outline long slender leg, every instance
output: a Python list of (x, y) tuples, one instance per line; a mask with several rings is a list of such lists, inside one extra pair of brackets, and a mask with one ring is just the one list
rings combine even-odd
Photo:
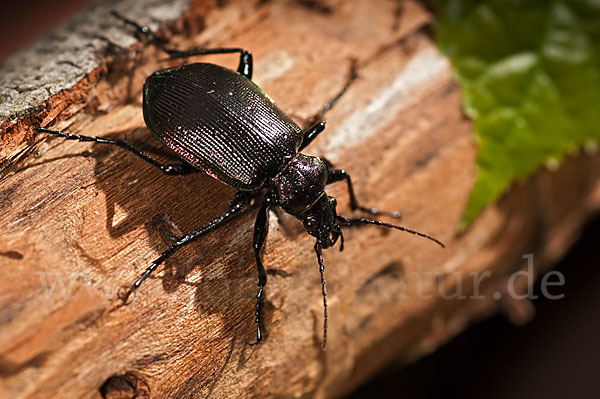
[(162, 164), (128, 143), (122, 140), (114, 140), (98, 137), (76, 135), (59, 131), (43, 128), (38, 128), (38, 132), (47, 133), (70, 140), (77, 140), (83, 142), (93, 142), (103, 144), (115, 145), (132, 153), (148, 163), (158, 168), (167, 175), (184, 175), (198, 170), (191, 165), (186, 163), (174, 164)]
[(219, 54), (240, 53), (240, 58), (237, 70), (236, 71), (250, 80), (252, 79), (253, 67), (253, 58), (251, 52), (241, 48), (198, 48), (182, 51), (160, 47), (164, 51), (169, 55), (169, 59), (174, 59), (185, 58), (193, 56), (213, 54)]
[(348, 226), (363, 224), (369, 224), (387, 227), (410, 233), (433, 241), (439, 245), (443, 248), (446, 246), (440, 241), (434, 237), (402, 226), (392, 224), (369, 219), (359, 218), (353, 218), (349, 219), (338, 215), (336, 217), (338, 221)]
[(143, 26), (113, 11), (112, 13), (115, 17), (136, 28), (138, 34), (146, 38), (147, 41), (155, 46), (169, 55), (169, 59), (177, 59), (200, 55), (217, 54), (240, 53), (240, 59), (237, 71), (241, 74), (249, 79), (252, 79), (253, 64), (252, 53), (241, 48), (198, 48), (186, 50), (179, 50), (166, 47), (161, 39), (156, 36), (147, 26)]
[(351, 59), (350, 73), (349, 74), (346, 82), (340, 91), (331, 98), (328, 102), (324, 104), (320, 111), (313, 115), (306, 123), (306, 124), (310, 126), (315, 124), (318, 120), (322, 119), (327, 112), (332, 109), (334, 105), (338, 102), (357, 78), (358, 77), (357, 68), (357, 59)]
[(323, 335), (322, 348), (324, 349), (326, 348), (327, 338), (328, 316), (327, 307), (327, 301), (326, 299), (327, 295), (326, 288), (326, 284), (324, 276), (324, 266), (322, 254), (322, 249), (318, 242), (316, 242), (314, 247), (317, 257), (319, 265), (319, 269), (321, 278), (322, 291), (323, 301), (324, 315), (323, 324)]
[(258, 272), (258, 291), (255, 312), (255, 320), (257, 327), (257, 338), (256, 345), (262, 341), (263, 337), (261, 329), (263, 296), (263, 292), (267, 282), (267, 276), (260, 254), (267, 236), (268, 231), (267, 218), (267, 213), (270, 202), (266, 198), (262, 203), (262, 204), (257, 216), (255, 224), (253, 242), (254, 251)]
[(317, 123), (310, 128), (305, 132), (304, 133), (303, 137), (303, 141), (299, 149), (299, 153), (301, 151), (311, 143), (318, 135), (320, 133), (325, 129), (325, 121), (322, 121)]
[(125, 303), (129, 297), (134, 291), (138, 289), (143, 282), (170, 256), (181, 247), (197, 238), (221, 225), (228, 220), (240, 213), (249, 202), (249, 193), (238, 192), (232, 202), (228, 211), (201, 227), (177, 239), (177, 241), (169, 248), (161, 253), (161, 254), (144, 272), (131, 286), (122, 299)]
[(351, 62), (351, 66), (349, 75), (345, 84), (339, 92), (324, 105), (317, 115), (321, 117), (333, 107), (341, 98), (346, 92), (353, 83), (358, 77), (357, 68), (357, 60), (352, 58)]
[(345, 170), (341, 169), (334, 169), (328, 171), (328, 179), (327, 184), (331, 184), (342, 180), (346, 180), (348, 190), (350, 199), (351, 209), (354, 210), (358, 209), (364, 212), (375, 215), (386, 215), (391, 216), (397, 218), (401, 218), (401, 213), (396, 211), (388, 212), (379, 210), (374, 208), (370, 208), (359, 205), (355, 195), (351, 179), (349, 174)]

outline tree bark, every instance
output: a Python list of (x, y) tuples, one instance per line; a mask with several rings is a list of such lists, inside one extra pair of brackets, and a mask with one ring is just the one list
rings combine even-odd
[[(462, 115), (460, 94), (447, 59), (438, 52), (431, 34), (432, 15), (418, 3), (407, 1), (248, 1), (211, 2), (172, 2), (172, 8), (148, 1), (103, 3), (80, 16), (46, 41), (22, 52), (3, 66), (0, 149), (4, 167), (0, 182), (0, 397), (22, 398), (340, 397), (394, 359), (412, 360), (427, 353), (462, 330), (471, 321), (503, 310), (517, 324), (532, 316), (531, 303), (514, 295), (527, 292), (528, 276), (514, 273), (533, 265), (533, 276), (552, 266), (576, 238), (583, 221), (600, 205), (599, 155), (575, 154), (555, 171), (543, 170), (527, 182), (516, 184), (498, 203), (488, 208), (465, 233), (456, 230), (474, 181), (476, 148), (471, 122)], [(235, 190), (201, 173), (171, 178), (121, 149), (33, 135), (36, 124), (79, 134), (125, 139), (168, 161), (169, 156), (148, 133), (141, 114), (141, 89), (144, 77), (170, 64), (157, 49), (136, 41), (129, 28), (107, 14), (113, 8), (141, 23), (148, 23), (178, 48), (236, 46), (254, 52), (254, 81), (303, 127), (316, 118), (325, 103), (342, 91), (354, 70), (359, 74), (326, 117), (327, 129), (307, 150), (350, 172), (359, 199), (367, 206), (403, 211), (402, 224), (439, 237), (448, 247), (444, 250), (421, 238), (373, 226), (344, 230), (345, 248), (324, 251), (329, 305), (328, 350), (321, 350), (323, 313), (319, 272), (312, 241), (295, 218), (280, 212), (270, 212), (269, 235), (263, 258), (269, 273), (264, 312), (265, 342), (255, 346), (254, 305), (257, 287), (252, 237), (256, 208), (175, 253), (124, 305), (118, 296), (177, 236), (201, 225), (225, 211)], [(338, 199), (338, 213), (350, 216), (346, 186), (338, 182), (327, 191)], [(236, 68), (237, 56), (205, 56), (201, 60)], [(52, 82), (36, 77), (42, 64), (54, 63)], [(33, 90), (19, 92), (17, 80)], [(45, 58), (40, 61), (40, 48), (49, 48)], [(23, 71), (17, 78), (10, 69)]]

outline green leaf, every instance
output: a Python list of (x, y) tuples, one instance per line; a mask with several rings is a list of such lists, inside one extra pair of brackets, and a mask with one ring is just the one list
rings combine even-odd
[(438, 14), (436, 25), (439, 48), (452, 59), (455, 72), (462, 87), (466, 112), (473, 118), (479, 145), (477, 160), (477, 178), (462, 220), (463, 227), (468, 225), (489, 204), (498, 198), (514, 180), (528, 177), (542, 165), (559, 162), (570, 152), (589, 142), (596, 142), (600, 137), (600, 0), (570, 0), (566, 1), (534, 0), (436, 0)]

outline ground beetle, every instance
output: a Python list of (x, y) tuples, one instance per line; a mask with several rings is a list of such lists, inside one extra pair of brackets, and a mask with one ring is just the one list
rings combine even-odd
[(227, 212), (199, 228), (181, 237), (158, 257), (129, 289), (123, 300), (127, 299), (155, 269), (179, 248), (236, 216), (256, 198), (264, 193), (255, 223), (253, 245), (258, 271), (258, 292), (256, 300), (255, 319), (257, 330), (257, 343), (263, 339), (261, 328), (262, 301), (267, 278), (260, 254), (267, 235), (267, 212), (270, 207), (279, 207), (300, 220), (309, 234), (317, 239), (314, 247), (320, 270), (324, 310), (323, 347), (326, 343), (327, 319), (326, 291), (322, 250), (331, 247), (340, 239), (340, 250), (343, 250), (343, 238), (340, 226), (371, 224), (397, 229), (428, 238), (443, 247), (442, 243), (433, 237), (401, 226), (363, 218), (346, 218), (336, 214), (336, 200), (325, 192), (325, 185), (346, 180), (352, 210), (359, 210), (375, 215), (383, 214), (398, 215), (360, 206), (354, 193), (350, 177), (345, 170), (332, 168), (330, 163), (323, 158), (299, 153), (325, 129), (324, 120), (304, 131), (287, 115), (251, 80), (253, 63), (251, 53), (241, 48), (201, 48), (184, 51), (170, 49), (146, 27), (113, 12), (114, 16), (135, 28), (137, 33), (166, 53), (172, 59), (211, 54), (240, 53), (240, 62), (236, 71), (208, 63), (195, 63), (159, 70), (145, 80), (143, 95), (143, 116), (150, 132), (186, 162), (178, 164), (161, 164), (125, 141), (76, 135), (43, 128), (37, 131), (69, 139), (115, 145), (125, 149), (170, 175), (182, 175), (201, 170), (238, 190)]

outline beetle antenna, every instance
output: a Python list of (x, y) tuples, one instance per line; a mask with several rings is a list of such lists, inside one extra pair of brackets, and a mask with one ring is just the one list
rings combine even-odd
[(419, 236), (423, 237), (435, 242), (443, 248), (445, 248), (445, 246), (442, 242), (435, 238), (431, 236), (408, 228), (401, 226), (369, 219), (359, 218), (354, 218), (348, 219), (341, 216), (337, 214), (337, 220), (342, 223), (348, 226), (360, 224), (370, 224), (392, 228), (413, 234)]
[(326, 289), (326, 285), (324, 275), (324, 267), (322, 253), (322, 248), (317, 241), (314, 248), (317, 255), (319, 265), (319, 269), (321, 277), (322, 292), (323, 298), (323, 304), (324, 310), (323, 317), (324, 315), (323, 322), (323, 334), (322, 349), (324, 350), (326, 349), (327, 337), (328, 315), (327, 308), (327, 304), (326, 295), (327, 297)]

